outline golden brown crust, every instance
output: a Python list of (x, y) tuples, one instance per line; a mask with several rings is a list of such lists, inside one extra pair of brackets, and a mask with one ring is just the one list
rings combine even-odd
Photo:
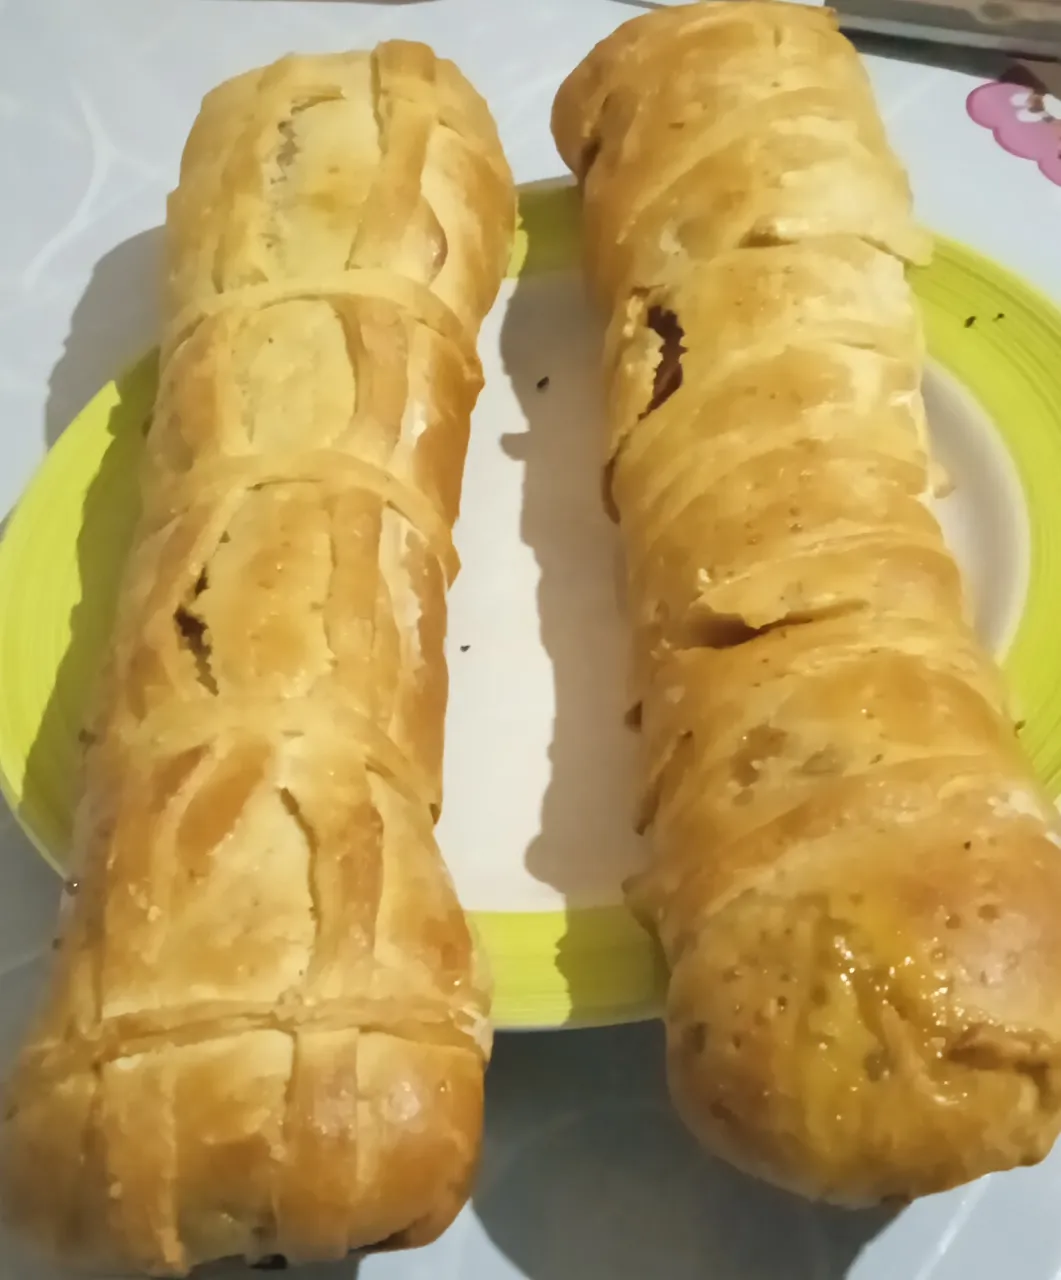
[(432, 835), (441, 799), (445, 611), (470, 414), (481, 383), (474, 338), (503, 276), (515, 218), (513, 187), (488, 110), (456, 70), (422, 46), (393, 42), (366, 54), (288, 59), (223, 85), (207, 97), (186, 149), (167, 225), (170, 288), (160, 385), (142, 476), (142, 519), (128, 565), (77, 820), (78, 882), (49, 998), (18, 1063), (9, 1096), (5, 1172), (9, 1215), (58, 1252), (80, 1263), (175, 1274), (216, 1256), (332, 1258), (366, 1247), (425, 1243), (444, 1229), (465, 1200), (478, 1153), (490, 999), (471, 935)]
[(902, 263), (924, 259), (928, 241), (911, 219), (907, 181), (891, 152), (858, 59), (826, 10), (751, 1), (663, 9), (627, 23), (595, 49), (559, 90), (552, 119), (558, 146), (583, 185), (590, 276), (611, 315), (605, 357), (609, 409), (608, 492), (626, 547), (646, 767), (642, 822), (653, 838), (652, 865), (629, 886), (631, 906), (659, 936), (671, 969), (667, 1009), (671, 1095), (693, 1131), (736, 1164), (802, 1193), (850, 1203), (921, 1194), (1044, 1156), (1061, 1125), (1061, 846), (1056, 815), (1019, 750), (997, 671), (977, 645), (964, 618), (958, 571), (928, 510), (920, 323)]

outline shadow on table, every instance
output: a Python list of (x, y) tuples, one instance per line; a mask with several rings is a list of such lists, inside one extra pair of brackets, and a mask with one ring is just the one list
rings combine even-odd
[(676, 1280), (839, 1280), (850, 1275), (857, 1258), (896, 1214), (886, 1211), (848, 1212), (810, 1204), (747, 1178), (705, 1155), (676, 1119), (666, 1097), (662, 1029), (656, 1023), (604, 1030), (500, 1037), (489, 1078), (485, 1156), (472, 1206), (489, 1238), (529, 1280), (642, 1280), (658, 1274)]
[(122, 242), (98, 261), (87, 286), (74, 311), (63, 353), (50, 375), (45, 421), (46, 444), (51, 447), (69, 424), (100, 389), (127, 369), (157, 341), (161, 303), (162, 265), (162, 228), (151, 229)]
[[(637, 738), (624, 724), (629, 688), (627, 628), (623, 625), (623, 572), (616, 530), (604, 513), (600, 482), (605, 445), (599, 378), (601, 331), (584, 292), (576, 259), (569, 270), (556, 270), (556, 242), (564, 231), (544, 235), (546, 264), (528, 262), (506, 307), (500, 338), (502, 361), (525, 420), (524, 429), (502, 437), (503, 451), (523, 466), (521, 537), (534, 554), (539, 570), (537, 601), (541, 641), (552, 667), (555, 710), (548, 787), (542, 803), (539, 831), (524, 854), (531, 875), (562, 893), (567, 905), (567, 931), (558, 947), (557, 966), (568, 988), (574, 1022), (615, 1022), (633, 1007), (649, 1011), (657, 1007), (660, 985), (655, 946), (620, 905), (620, 882), (643, 864), (643, 846), (633, 827), (636, 804)], [(616, 906), (592, 909), (609, 898)]]
[(293, 1280), (358, 1280), (362, 1259), (353, 1255), (336, 1262), (289, 1266), (280, 1257), (249, 1266), (242, 1261), (228, 1260), (208, 1265), (196, 1270), (194, 1274), (201, 1280), (270, 1280), (270, 1276), (281, 1280), (288, 1275)]
[(106, 422), (106, 444), (100, 464), (85, 493), (77, 545), (79, 593), (70, 615), (70, 638), (25, 764), (23, 817), (41, 842), (60, 863), (66, 858), (69, 836), (69, 819), (80, 773), (81, 741), (112, 626), (123, 565), (137, 516), (136, 487), (132, 480), (139, 463), (144, 433), (149, 422), (156, 374), (155, 363), (149, 356), (117, 379), (117, 398)]
[(158, 326), (161, 261), (161, 228), (156, 228), (127, 239), (99, 260), (72, 317), (64, 351), (51, 373), (45, 421), (46, 442), (50, 448), (91, 399), (112, 380), (119, 392), (106, 424), (106, 445), (101, 462), (84, 495), (77, 549), (79, 593), (70, 618), (71, 636), (26, 763), (24, 793), (31, 797), (21, 812), (43, 844), (60, 860), (66, 856), (70, 808), (80, 768), (79, 739), (112, 622), (120, 573), (136, 516), (134, 477), (153, 396), (155, 376), (152, 358), (142, 356), (155, 340)]

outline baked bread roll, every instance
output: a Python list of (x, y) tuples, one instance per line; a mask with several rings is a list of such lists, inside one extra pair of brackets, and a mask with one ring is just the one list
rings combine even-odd
[(749, 1), (666, 8), (624, 24), (574, 71), (555, 99), (553, 134), (583, 189), (589, 274), (610, 316), (605, 355), (608, 404), (607, 490), (625, 546), (645, 758), (642, 822), (653, 838), (650, 867), (628, 887), (632, 908), (658, 935), (670, 969), (666, 1012), (669, 1083), (679, 1112), (702, 1141), (737, 1165), (793, 1191), (850, 1205), (926, 1193), (1044, 1156), (1061, 1125), (1061, 855), (1056, 814), (1021, 754), (994, 663), (979, 649), (965, 616), (958, 570), (928, 509), (920, 322), (903, 263), (927, 258), (930, 243), (911, 219), (909, 186), (885, 139), (865, 72), (828, 10)]
[(482, 380), (474, 339), (504, 275), (516, 213), (512, 183), (488, 109), (456, 69), (422, 45), (392, 42), (368, 54), (288, 58), (209, 93), (189, 139), (166, 221), (169, 283), (160, 383), (142, 477), (142, 515), (128, 564), (76, 824), (77, 884), (46, 1005), (17, 1064), (7, 1101), (5, 1175), (8, 1216), (63, 1256), (91, 1265), (177, 1275), (212, 1257), (329, 1259), (360, 1248), (417, 1245), (438, 1236), (465, 1201), (479, 1149), (484, 1065), (490, 1049), (487, 981), (432, 832), (441, 801), (447, 584), (457, 566), (452, 540), (471, 414)]

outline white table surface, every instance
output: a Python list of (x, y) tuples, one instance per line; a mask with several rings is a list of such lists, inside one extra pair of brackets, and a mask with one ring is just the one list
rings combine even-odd
[[(222, 78), (291, 50), (334, 50), (397, 34), (426, 39), (458, 62), (491, 102), (518, 181), (562, 172), (548, 133), (548, 108), (559, 81), (593, 42), (634, 11), (613, 0), (425, 0), (421, 3), (285, 3), (280, 0), (0, 0), (0, 516), (8, 510), (49, 444), (92, 393), (154, 340), (156, 309), (152, 288), (165, 193), (175, 180), (180, 149), (202, 94)], [(989, 1280), (1006, 1275), (1032, 1280), (1061, 1276), (1061, 1161), (984, 1182), (890, 1215), (850, 1215), (813, 1207), (749, 1183), (703, 1157), (672, 1118), (664, 1096), (659, 1029), (651, 1025), (602, 1031), (500, 1038), (490, 1076), (484, 1163), (473, 1201), (444, 1239), (428, 1250), (363, 1262), (362, 1280), (493, 1280), (522, 1275), (535, 1280), (766, 1280)], [(909, 166), (923, 219), (1024, 273), (1061, 301), (1061, 189), (1046, 182), (1033, 165), (1006, 155), (963, 115), (966, 94), (992, 72), (978, 63), (965, 72), (912, 64), (890, 55), (869, 60), (893, 140)], [(5, 1061), (39, 977), (38, 958), (50, 935), (57, 886), (5, 812), (0, 821), (0, 1046)], [(42, 1280), (56, 1276), (0, 1236), (0, 1280)], [(317, 1277), (354, 1275), (353, 1262), (315, 1271)], [(1054, 226), (1052, 243), (1034, 229)]]

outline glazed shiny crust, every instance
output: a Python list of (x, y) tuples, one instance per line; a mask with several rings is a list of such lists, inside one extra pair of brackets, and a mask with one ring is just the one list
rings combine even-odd
[(573, 72), (555, 99), (553, 133), (583, 189), (589, 274), (610, 316), (605, 358), (609, 416), (606, 488), (625, 544), (645, 757), (644, 825), (651, 834), (651, 865), (628, 887), (635, 912), (659, 935), (671, 971), (666, 1008), (669, 1084), (680, 1113), (705, 1143), (744, 1169), (806, 1195), (854, 1204), (937, 1191), (987, 1172), (1041, 1159), (1061, 1124), (1061, 854), (1056, 815), (1021, 753), (995, 665), (980, 651), (965, 617), (958, 571), (924, 500), (930, 488), (922, 397), (923, 336), (903, 263), (925, 261), (930, 242), (911, 219), (909, 186), (887, 143), (863, 67), (828, 10), (748, 1), (663, 9), (624, 24)]
[(422, 45), (388, 42), (369, 54), (288, 58), (209, 93), (188, 141), (166, 225), (169, 288), (159, 389), (141, 478), (142, 514), (123, 585), (76, 824), (77, 882), (46, 1006), (22, 1053), (8, 1094), (5, 1171), (8, 1216), (69, 1260), (171, 1275), (218, 1256), (336, 1259), (355, 1249), (415, 1245), (436, 1237), (465, 1201), (479, 1149), (484, 1065), (490, 1049), (488, 984), (432, 832), (441, 801), (447, 584), (457, 567), (452, 541), (471, 414), (482, 380), (474, 339), (504, 275), (515, 219), (513, 186), (488, 109), (456, 69)]

